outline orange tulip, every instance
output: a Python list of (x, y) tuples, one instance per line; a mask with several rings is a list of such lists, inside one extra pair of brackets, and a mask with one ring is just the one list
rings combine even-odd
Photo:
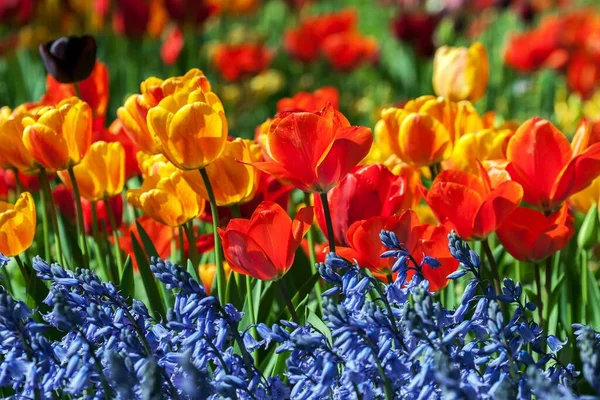
[(293, 221), (280, 206), (272, 202), (262, 202), (249, 220), (241, 219), (231, 219), (225, 230), (219, 228), (219, 234), (221, 238), (226, 259), (233, 271), (262, 280), (277, 280), (284, 276), (293, 264), (295, 253), (303, 238), (313, 222), (313, 207), (306, 207), (299, 210)]
[(378, 45), (375, 39), (371, 37), (366, 37), (357, 32), (343, 32), (337, 34), (331, 35), (321, 44), (322, 50), (329, 63), (337, 70), (345, 72), (351, 71), (357, 68), (364, 63), (375, 61), (378, 53)]
[(467, 240), (483, 240), (498, 227), (509, 214), (517, 208), (523, 197), (523, 189), (518, 183), (511, 181), (506, 181), (492, 189), (487, 171), (481, 166), (480, 176), (461, 171), (444, 170), (435, 178), (429, 191), (425, 190), (425, 201), (429, 205), (439, 221), (443, 222), (447, 221), (452, 224), (460, 236)]
[(215, 93), (199, 88), (192, 91), (185, 89), (180, 89), (162, 99), (158, 105), (149, 110), (147, 116), (148, 128), (161, 153), (172, 163), (177, 167), (184, 170), (192, 170), (206, 167), (221, 155), (226, 143), (228, 130), (222, 103)]
[(462, 47), (454, 47), (442, 46), (436, 51), (433, 63), (433, 85), (435, 93), (455, 101), (466, 100), (475, 101), (480, 99), (485, 93), (489, 77), (489, 64), (487, 52), (484, 46), (480, 43), (476, 42), (468, 48)]
[(317, 112), (330, 103), (335, 109), (339, 109), (339, 93), (337, 89), (333, 87), (324, 87), (312, 92), (299, 92), (292, 97), (280, 99), (277, 104), (277, 112), (294, 111), (298, 111)]
[(28, 151), (23, 142), (24, 127), (22, 122), (25, 117), (31, 117), (35, 118), (39, 116), (25, 111), (20, 112), (15, 112), (3, 121), (0, 121), (0, 155), (4, 166), (15, 168), (22, 172), (29, 174), (36, 174), (39, 170), (39, 166)]
[(80, 163), (87, 151), (91, 143), (92, 127), (92, 119), (91, 110), (88, 104), (74, 97), (62, 101), (55, 107), (43, 107), (37, 111), (38, 116), (37, 120), (33, 117), (27, 116), (22, 119), (22, 123), (25, 128), (23, 135), (23, 144), (35, 161), (49, 171), (55, 171), (68, 169)]
[(6, 256), (11, 257), (18, 255), (29, 248), (33, 242), (36, 228), (36, 211), (34, 199), (29, 192), (23, 192), (17, 200), (14, 205), (12, 204), (0, 201), (0, 252)]
[[(600, 173), (600, 143), (593, 144), (585, 149), (581, 148), (579, 140), (574, 141), (575, 153), (564, 135), (550, 122), (539, 118), (534, 118), (527, 121), (520, 126), (508, 144), (506, 159), (510, 162), (506, 168), (512, 179), (522, 185), (524, 192), (524, 201), (543, 211), (555, 211), (570, 196), (586, 188)], [(587, 130), (587, 124), (583, 124), (580, 129)]]
[(392, 273), (391, 269), (395, 259), (380, 257), (387, 249), (381, 242), (379, 235), (382, 230), (394, 232), (400, 241), (420, 266), (424, 256), (434, 257), (441, 263), (440, 267), (434, 269), (424, 264), (422, 271), (425, 277), (430, 283), (430, 290), (435, 291), (439, 290), (446, 286), (448, 281), (446, 277), (457, 269), (458, 261), (451, 256), (447, 244), (448, 229), (444, 226), (420, 225), (415, 211), (407, 210), (398, 216), (384, 217), (373, 217), (366, 220), (358, 221), (351, 225), (347, 233), (347, 241), (350, 247), (336, 247), (337, 254), (350, 260), (356, 260), (359, 266), (367, 268), (376, 276), (382, 279)]
[(305, 191), (323, 193), (335, 186), (346, 174), (368, 154), (373, 140), (370, 128), (352, 126), (342, 114), (331, 106), (327, 106), (317, 113), (303, 112), (288, 112), (279, 114), (271, 123), (263, 148), (268, 154), (270, 161), (251, 163), (256, 167), (280, 179), (290, 182), (298, 188)]
[(273, 58), (273, 51), (268, 49), (261, 43), (244, 43), (237, 45), (231, 45), (221, 44), (217, 46), (213, 56), (213, 62), (223, 78), (228, 81), (236, 81), (245, 76), (254, 76), (267, 69)]
[(541, 212), (530, 208), (520, 207), (513, 211), (504, 221), (497, 230), (497, 234), (502, 244), (513, 257), (519, 260), (537, 262), (547, 258), (566, 246), (575, 231), (574, 224), (574, 219), (566, 204), (557, 211), (547, 216)]
[(169, 162), (162, 154), (158, 154), (150, 155), (146, 153), (140, 151), (136, 155), (138, 166), (142, 175), (144, 179), (154, 175), (158, 175), (162, 177), (167, 176), (176, 171), (177, 169), (174, 165)]
[[(261, 158), (260, 147), (249, 140), (237, 138), (233, 141), (226, 143), (223, 154), (212, 163), (205, 168), (212, 186), (217, 206), (229, 206), (248, 202), (253, 198), (258, 189), (259, 175), (260, 171), (250, 165), (237, 162), (239, 160), (249, 163), (257, 161)], [(181, 173), (183, 177), (194, 191), (204, 199), (209, 200), (204, 182), (198, 169)]]
[(149, 110), (153, 107), (157, 106), (162, 99), (172, 94), (179, 89), (193, 90), (197, 88), (201, 88), (206, 91), (210, 91), (210, 83), (201, 70), (196, 69), (192, 69), (183, 76), (174, 77), (164, 80), (154, 77), (149, 78), (142, 82), (140, 86), (141, 94), (133, 95), (128, 97), (124, 105), (117, 110), (117, 114), (124, 126), (126, 132), (139, 150), (151, 154), (160, 153), (158, 145), (154, 141), (147, 126), (147, 115)]
[(139, 189), (132, 189), (127, 192), (127, 201), (137, 208), (143, 210), (145, 214), (157, 221), (172, 227), (177, 227), (201, 215), (204, 210), (205, 205), (205, 201), (196, 194), (189, 186), (181, 176), (180, 171), (175, 171), (169, 175), (162, 177), (158, 175), (154, 175), (145, 179), (142, 185)]
[[(212, 263), (207, 263), (199, 266), (198, 271), (199, 276), (203, 284), (205, 292), (210, 295), (212, 290), (213, 284), (216, 274), (216, 264)], [(223, 265), (225, 272), (225, 276), (228, 277), (231, 270), (228, 263), (224, 261)]]
[[(90, 201), (95, 201), (120, 194), (123, 189), (125, 182), (125, 151), (122, 145), (118, 142), (108, 143), (103, 141), (99, 141), (92, 144), (80, 164), (76, 165), (73, 169), (79, 188), (81, 196)], [(59, 171), (58, 174), (60, 178), (67, 187), (72, 189), (72, 184), (69, 175), (66, 171)]]

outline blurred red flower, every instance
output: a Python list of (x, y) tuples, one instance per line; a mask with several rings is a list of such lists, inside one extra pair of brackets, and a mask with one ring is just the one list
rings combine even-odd
[[(173, 228), (158, 222), (146, 216), (136, 219), (150, 238), (159, 256), (163, 259), (167, 259), (171, 253), (171, 245), (174, 238), (174, 230)], [(127, 227), (123, 226), (119, 238), (119, 246), (131, 259), (134, 270), (138, 271), (137, 263), (133, 248), (131, 236), (135, 236), (137, 241), (142, 244), (135, 221)]]
[(280, 99), (277, 104), (277, 112), (296, 111), (318, 112), (329, 103), (336, 109), (339, 109), (339, 91), (334, 87), (324, 87), (311, 92), (298, 92), (292, 97), (288, 97)]
[(172, 65), (176, 63), (182, 50), (184, 46), (184, 40), (183, 35), (181, 31), (178, 27), (174, 27), (168, 31), (166, 36), (162, 44), (161, 49), (161, 59), (165, 65)]
[(171, 19), (181, 24), (183, 24), (191, 22), (195, 24), (200, 24), (206, 20), (215, 10), (206, 0), (165, 0), (164, 5)]
[(265, 47), (263, 43), (245, 43), (237, 45), (219, 44), (215, 50), (213, 57), (213, 61), (219, 72), (224, 79), (230, 81), (236, 81), (245, 76), (253, 76), (267, 69), (273, 58), (273, 52)]
[(402, 11), (392, 22), (392, 30), (395, 36), (400, 40), (411, 44), (419, 56), (426, 58), (433, 56), (436, 48), (433, 42), (433, 37), (441, 18), (441, 14), (430, 14), (418, 11), (416, 12), (408, 12)]
[(129, 36), (142, 36), (146, 31), (150, 18), (150, 14), (151, 5), (150, 1), (144, 0), (117, 0), (114, 23), (114, 29), (117, 33)]

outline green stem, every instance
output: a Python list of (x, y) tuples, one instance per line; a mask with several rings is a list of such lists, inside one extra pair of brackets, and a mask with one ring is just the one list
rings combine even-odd
[(581, 256), (581, 280), (582, 302), (581, 321), (579, 321), (583, 324), (587, 324), (588, 295), (588, 255), (587, 250), (583, 249)]
[(549, 321), (552, 308), (552, 287), (551, 282), (552, 284), (552, 278), (553, 256), (549, 256), (545, 261), (545, 294), (547, 307), (545, 308), (546, 314), (546, 320)]
[(230, 208), (232, 215), (233, 218), (242, 218), (241, 211), (239, 205), (240, 204), (235, 204), (231, 206), (230, 207)]
[[(48, 177), (46, 172), (43, 168), (40, 171), (40, 182), (42, 186), (42, 191), (46, 193), (44, 195), (46, 202), (46, 207), (52, 221), (54, 232), (55, 240), (56, 260), (64, 264), (60, 234), (57, 214), (54, 201), (52, 194)], [(50, 252), (48, 248), (47, 258), (50, 258)], [(45, 234), (49, 241), (49, 235)]]
[(279, 289), (282, 296), (292, 317), (292, 319), (295, 323), (299, 323), (299, 319), (294, 307), (291, 301), (289, 294), (285, 285), (282, 281), (283, 280), (279, 280), (275, 283)]
[[(116, 258), (117, 267), (117, 271), (122, 271), (124, 267), (122, 258), (122, 254), (119, 241), (118, 228), (115, 217), (107, 197), (105, 198), (104, 203), (111, 227), (113, 238), (114, 246), (114, 250)], [(117, 272), (115, 283), (119, 284), (119, 277)]]
[(85, 228), (83, 216), (82, 206), (80, 193), (79, 189), (74, 172), (73, 167), (70, 167), (68, 170), (69, 175), (74, 194), (76, 205), (78, 222), (79, 238), (80, 246), (83, 259), (83, 268), (89, 268), (88, 251), (87, 247), (87, 243), (85, 235)]
[(101, 267), (111, 281), (115, 282), (115, 278), (113, 275), (111, 270), (107, 267), (104, 255), (104, 249), (103, 242), (100, 238), (98, 226), (97, 207), (97, 203), (95, 200), (92, 204), (92, 230), (93, 236), (98, 247), (99, 253), (97, 257), (99, 260)]
[(327, 195), (327, 193), (319, 193), (320, 196), (325, 217), (328, 236), (329, 248), (329, 252), (335, 253), (335, 239), (330, 211)]
[(218, 227), (219, 221), (217, 205), (213, 190), (207, 173), (205, 169), (201, 168), (199, 171), (201, 175), (208, 194), (210, 204), (213, 223), (213, 231), (215, 246), (215, 262), (217, 270), (216, 273), (216, 281), (219, 300), (225, 305), (226, 283), (225, 273), (221, 257), (221, 249), (220, 238), (218, 232)]
[(179, 237), (180, 257), (180, 263), (183, 267), (185, 265), (186, 257), (185, 258), (184, 233), (184, 229), (182, 224), (178, 229), (179, 231)]
[(540, 327), (544, 328), (545, 324), (544, 323), (543, 313), (542, 290), (541, 276), (540, 269), (540, 265), (536, 264), (534, 267), (536, 287), (537, 291), (536, 295), (538, 315), (539, 323)]
[[(313, 225), (312, 224), (307, 233), (307, 239), (309, 251), (309, 256), (311, 267), (311, 273), (314, 275), (318, 273), (316, 263), (315, 245)], [(314, 287), (315, 291), (315, 294), (317, 298), (318, 310), (322, 315), (322, 290), (319, 279)], [(305, 198), (304, 201), (307, 206), (311, 205), (311, 197), (310, 193), (305, 192), (304, 195)]]
[(501, 282), (496, 262), (492, 251), (489, 245), (488, 239), (487, 238), (482, 241), (482, 246), (488, 260), (492, 274), (492, 276), (494, 283), (496, 294), (502, 294), (501, 287)]
[(41, 188), (40, 193), (43, 206), (42, 215), (43, 243), (44, 241), (43, 258), (46, 260), (50, 260), (50, 255), (49, 226), (48, 217), (50, 205), (45, 186), (45, 178), (42, 177), (46, 175), (41, 173), (39, 177)]
[(15, 177), (15, 182), (16, 198), (18, 199), (22, 192), (22, 186), (21, 181), (19, 175), (19, 171), (16, 169), (13, 170)]
[(201, 282), (198, 271), (199, 263), (199, 257), (196, 244), (196, 239), (194, 234), (194, 230), (193, 221), (191, 220), (184, 224), (183, 227), (187, 236), (188, 241), (189, 257), (191, 261), (193, 266), (193, 270), (195, 274), (194, 278), (195, 278), (197, 282)]
[[(246, 301), (248, 304), (248, 310), (250, 317), (250, 324), (254, 326), (251, 327), (251, 333), (254, 338), (258, 337), (256, 326), (253, 325), (257, 323), (256, 322), (256, 313), (254, 309), (254, 306), (252, 294), (252, 277), (248, 275), (245, 276), (246, 290)], [(257, 352), (253, 352), (252, 356), (255, 363), (256, 364), (258, 360), (258, 356)]]

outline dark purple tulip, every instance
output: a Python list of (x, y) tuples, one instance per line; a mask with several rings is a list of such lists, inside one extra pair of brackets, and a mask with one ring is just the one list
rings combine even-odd
[(59, 83), (73, 83), (81, 81), (90, 76), (96, 61), (96, 52), (97, 50), (95, 38), (87, 34), (82, 36), (77, 36), (61, 37), (55, 40), (40, 44), (39, 50), (47, 72), (55, 78)]

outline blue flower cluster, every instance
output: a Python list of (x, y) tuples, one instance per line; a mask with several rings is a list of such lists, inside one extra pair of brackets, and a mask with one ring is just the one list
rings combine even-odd
[[(36, 257), (32, 264), (39, 278), (50, 282), (50, 291), (45, 301), (52, 311), (39, 316), (0, 287), (0, 388), (16, 398), (155, 399), (324, 399), (518, 399), (583, 398), (578, 391), (584, 381), (593, 393), (600, 395), (600, 334), (587, 326), (575, 325), (577, 343), (583, 363), (582, 375), (557, 355), (566, 342), (543, 332), (530, 315), (536, 305), (525, 300), (521, 285), (505, 278), (501, 294), (482, 278), (480, 257), (453, 233), (448, 237), (451, 254), (462, 263), (451, 279), (468, 279), (460, 305), (449, 311), (430, 292), (421, 270), (438, 266), (437, 260), (428, 258), (418, 266), (392, 232), (382, 232), (380, 239), (390, 250), (383, 255), (396, 258), (397, 279), (389, 286), (374, 278), (369, 272), (331, 253), (318, 271), (331, 288), (324, 293), (323, 324), (301, 325), (286, 320), (270, 327), (261, 323), (256, 326), (257, 338), (237, 327), (243, 315), (231, 304), (220, 304), (218, 299), (205, 293), (203, 289), (182, 267), (160, 259), (152, 259), (151, 268), (156, 277), (175, 293), (175, 302), (165, 321), (154, 320), (142, 302), (124, 298), (112, 283), (103, 282), (90, 270), (69, 271)], [(266, 377), (254, 362), (252, 353), (271, 347), (286, 357), (286, 376)], [(0, 268), (7, 262), (0, 256)]]

